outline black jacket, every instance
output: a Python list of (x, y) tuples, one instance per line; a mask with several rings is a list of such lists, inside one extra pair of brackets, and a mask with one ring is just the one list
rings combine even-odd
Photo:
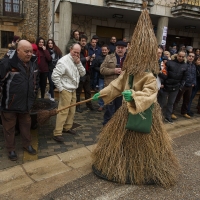
[(100, 72), (100, 67), (104, 60), (106, 56), (102, 55), (101, 55), (97, 57), (94, 62), (94, 66), (95, 72), (96, 70), (99, 74), (99, 78), (101, 79), (104, 79), (104, 77)]
[(171, 91), (174, 91), (182, 88), (185, 84), (187, 78), (188, 68), (187, 63), (183, 62), (179, 63), (177, 59), (173, 60), (169, 60), (166, 64), (167, 75), (165, 75), (161, 73), (160, 72), (159, 77), (163, 79), (164, 81), (164, 89)]
[[(86, 47), (88, 46), (84, 47), (84, 49), (81, 49), (80, 56), (80, 60), (84, 68), (86, 69), (86, 62), (87, 64), (88, 62), (89, 69), (87, 70), (86, 70), (86, 74), (82, 77), (80, 77), (80, 81), (84, 82), (86, 79), (86, 75), (90, 74), (90, 70), (91, 70), (90, 67), (90, 61), (87, 61), (86, 58), (88, 56), (89, 56), (88, 47)], [(87, 56), (85, 57), (86, 54)]]
[(49, 52), (52, 58), (53, 59), (49, 62), (48, 63), (48, 67), (50, 72), (52, 72), (56, 65), (58, 61), (62, 56), (57, 55), (57, 53), (52, 49), (48, 49)]
[(116, 46), (115, 45), (115, 44), (110, 42), (109, 47), (109, 54), (114, 53), (115, 53)]
[(22, 113), (29, 112), (35, 100), (37, 93), (39, 79), (38, 76), (38, 68), (36, 62), (30, 61), (29, 60), (28, 66), (29, 64), (29, 68), (25, 67), (23, 63), (19, 59), (17, 55), (17, 51), (13, 56), (9, 58), (5, 58), (0, 61), (0, 85), (2, 89), (1, 100), (1, 111), (8, 112), (17, 112)]

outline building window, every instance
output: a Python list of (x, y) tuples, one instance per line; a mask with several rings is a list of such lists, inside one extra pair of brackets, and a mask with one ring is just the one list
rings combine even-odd
[(9, 16), (16, 16), (20, 14), (20, 0), (4, 0), (4, 15)]
[(1, 48), (8, 48), (8, 43), (9, 45), (12, 41), (14, 36), (14, 32), (6, 31), (1, 31)]

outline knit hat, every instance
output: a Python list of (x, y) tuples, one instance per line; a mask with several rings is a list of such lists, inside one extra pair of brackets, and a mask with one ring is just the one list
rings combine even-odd
[(172, 47), (177, 46), (175, 42), (174, 44), (173, 42)]
[(189, 51), (191, 49), (193, 49), (193, 47), (191, 46), (186, 46), (186, 50)]
[(13, 38), (13, 42), (16, 42), (20, 37), (15, 35)]

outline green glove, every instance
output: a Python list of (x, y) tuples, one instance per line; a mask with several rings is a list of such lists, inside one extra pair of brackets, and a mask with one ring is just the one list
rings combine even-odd
[(100, 93), (98, 93), (94, 94), (94, 96), (92, 98), (93, 101), (97, 101), (99, 99)]
[(124, 90), (126, 91), (122, 92), (122, 94), (127, 102), (129, 102), (133, 100), (132, 93), (132, 91), (130, 90)]

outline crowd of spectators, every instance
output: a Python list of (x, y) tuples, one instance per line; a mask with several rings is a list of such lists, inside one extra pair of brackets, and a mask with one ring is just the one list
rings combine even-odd
[[(31, 105), (39, 87), (40, 98), (45, 98), (45, 94), (51, 101), (55, 101), (54, 94), (54, 89), (57, 88), (59, 92), (59, 108), (65, 107), (81, 100), (81, 94), (84, 90), (85, 99), (91, 99), (91, 91), (98, 92), (119, 76), (122, 70), (129, 44), (125, 38), (119, 40), (114, 36), (111, 37), (108, 45), (101, 41), (97, 35), (93, 35), (89, 42), (86, 35), (80, 34), (78, 30), (73, 30), (71, 39), (66, 45), (65, 53), (61, 51), (55, 43), (53, 39), (49, 39), (46, 44), (44, 38), (40, 37), (36, 39), (32, 38), (20, 41), (20, 37), (14, 36), (12, 43), (9, 46), (9, 50), (1, 61), (1, 66), (0, 79), (3, 97), (2, 99), (1, 114), (2, 122), (4, 126), (4, 133), (10, 160), (16, 160), (17, 156), (15, 152), (14, 137), (17, 128), (22, 135), (24, 149), (31, 154), (37, 154), (30, 144), (31, 140), (30, 135), (27, 131), (30, 127), (30, 119), (27, 115), (30, 110), (30, 105), (24, 110), (23, 106), (14, 107), (14, 111), (10, 106), (14, 100), (11, 98), (11, 104), (7, 105), (5, 90), (9, 80), (17, 74), (28, 78), (30, 87), (24, 87), (27, 91), (22, 93), (31, 93)], [(174, 111), (177, 110), (177, 106), (181, 99), (183, 100), (180, 112), (184, 118), (190, 119), (194, 114), (191, 110), (191, 105), (194, 98), (200, 88), (200, 49), (195, 49), (191, 46), (186, 46), (183, 44), (177, 46), (174, 42), (169, 49), (164, 49), (160, 44), (158, 47), (158, 65), (160, 72), (157, 77), (158, 89), (158, 94), (157, 98), (163, 113), (165, 121), (172, 124), (177, 118)], [(73, 134), (77, 134), (71, 129), (75, 112), (83, 113), (80, 104), (75, 107), (73, 107), (57, 115), (56, 125), (52, 138), (58, 142), (63, 142), (62, 132), (67, 132)], [(102, 123), (104, 126), (122, 104), (122, 97), (117, 97), (108, 105), (104, 106), (104, 101), (100, 98), (98, 102), (99, 107), (97, 111), (102, 112), (105, 108), (104, 118)], [(86, 106), (89, 111), (94, 111), (95, 109), (91, 101), (87, 101)], [(27, 102), (30, 97), (21, 95), (19, 102), (27, 98)], [(200, 99), (199, 97), (197, 108), (197, 113), (200, 114)], [(31, 74), (30, 65), (38, 68)], [(9, 112), (14, 113), (12, 121), (8, 121), (8, 117), (12, 116)], [(21, 69), (25, 68), (26, 74), (23, 74)], [(26, 120), (26, 124), (22, 120), (18, 117), (22, 117)], [(17, 62), (11, 66), (14, 58)], [(49, 87), (47, 92), (47, 78), (49, 83)], [(30, 75), (32, 75), (33, 80), (30, 80)]]

